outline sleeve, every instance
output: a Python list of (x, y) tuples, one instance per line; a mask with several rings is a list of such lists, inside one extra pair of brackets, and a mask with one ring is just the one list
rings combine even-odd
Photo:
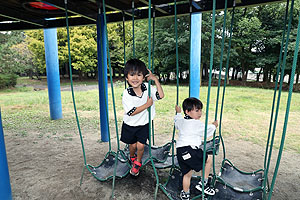
[(177, 113), (174, 117), (175, 128), (178, 129), (180, 129), (178, 128), (182, 125), (183, 121), (183, 118), (181, 114), (179, 113)]
[(126, 114), (129, 116), (136, 110), (136, 108), (133, 104), (133, 102), (134, 101), (130, 100), (130, 96), (127, 91), (128, 90), (124, 90), (122, 100), (123, 107)]
[(157, 90), (156, 87), (152, 86), (151, 87), (151, 96), (154, 102), (155, 101), (160, 100), (161, 99)]
[(215, 133), (216, 127), (216, 126), (212, 124), (209, 124), (207, 127), (207, 137), (209, 137), (213, 136), (214, 131)]

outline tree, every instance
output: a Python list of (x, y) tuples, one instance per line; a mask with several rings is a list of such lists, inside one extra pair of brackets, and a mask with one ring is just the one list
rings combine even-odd
[(21, 75), (26, 73), (31, 66), (30, 59), (30, 53), (26, 47), (23, 42), (24, 40), (24, 35), (22, 31), (14, 31), (12, 32), (1, 32), (0, 35), (0, 61), (1, 59), (0, 68), (0, 73), (5, 74), (16, 74)]

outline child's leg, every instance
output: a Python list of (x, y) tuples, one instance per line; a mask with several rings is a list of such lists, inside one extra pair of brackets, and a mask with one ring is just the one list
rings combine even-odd
[(183, 188), (184, 192), (187, 192), (185, 193), (189, 192), (190, 185), (191, 179), (193, 172), (193, 170), (190, 170), (188, 173), (183, 176)]
[(130, 157), (131, 156), (132, 158), (135, 154), (137, 147), (137, 143), (132, 143), (134, 144), (129, 144)]
[(208, 156), (207, 159), (206, 163), (205, 164), (205, 177), (204, 175), (205, 180), (207, 180), (213, 163), (212, 155), (206, 155)]
[(144, 144), (143, 144), (139, 142), (138, 141), (136, 146), (137, 150), (137, 161), (141, 163), (142, 158), (144, 151)]

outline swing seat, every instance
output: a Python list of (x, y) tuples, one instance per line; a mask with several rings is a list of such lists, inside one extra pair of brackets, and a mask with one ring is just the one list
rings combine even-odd
[(215, 185), (215, 189), (216, 193), (212, 198), (214, 200), (237, 200), (235, 199), (242, 200), (262, 200), (262, 190), (259, 190), (251, 192), (240, 192), (233, 189), (217, 181)]
[[(171, 145), (171, 143), (168, 143), (163, 146), (157, 147), (159, 146), (151, 146), (151, 152), (153, 159), (154, 162), (157, 163), (164, 163), (167, 159), (170, 151)], [(142, 164), (145, 165), (150, 161), (149, 149), (149, 145), (147, 143), (144, 147), (144, 153), (142, 159)], [(128, 159), (129, 159), (130, 155), (129, 150), (129, 148), (127, 144), (124, 150), (125, 154), (126, 154)]]
[[(176, 200), (180, 200), (180, 199), (179, 195), (182, 189), (182, 181), (183, 177), (181, 172), (180, 169), (176, 168), (172, 168), (167, 181), (164, 185), (161, 184), (160, 187), (170, 200), (171, 199)], [(203, 194), (195, 188), (195, 187), (200, 180), (200, 177), (194, 176), (193, 176), (191, 180), (190, 191), (190, 199), (197, 197), (201, 198), (201, 194)]]
[[(219, 136), (215, 136), (215, 144), (213, 144), (213, 139), (206, 142), (206, 153), (212, 155), (213, 153), (214, 148), (215, 150), (215, 155), (218, 155), (219, 150), (220, 140)], [(200, 148), (201, 148), (203, 152), (204, 149), (204, 144), (201, 144)]]
[(108, 152), (105, 157), (101, 164), (99, 166), (95, 167), (91, 165), (87, 165), (88, 169), (95, 178), (100, 181), (106, 181), (112, 178), (113, 178), (115, 165), (116, 163), (116, 177), (118, 178), (122, 178), (126, 176), (129, 172), (131, 168), (131, 167), (128, 160), (124, 154), (120, 151), (119, 155), (118, 153), (118, 159), (117, 157), (116, 159), (117, 153), (113, 152)]
[[(217, 155), (219, 151), (219, 147), (220, 141), (219, 136), (216, 136), (215, 139), (215, 143), (213, 146), (213, 139), (209, 141), (207, 141), (206, 146), (206, 150), (207, 154), (212, 155), (213, 153), (214, 148), (215, 150), (215, 154)], [(172, 167), (172, 155), (168, 155), (167, 159), (163, 162), (155, 162), (155, 167), (159, 169), (164, 169)], [(176, 155), (174, 155), (174, 165), (179, 168), (178, 160)], [(204, 145), (203, 144), (199, 147), (203, 150), (204, 149)]]
[(225, 160), (225, 163), (223, 160), (223, 164), (220, 172), (218, 177), (217, 175), (217, 180), (224, 185), (225, 185), (236, 191), (240, 192), (244, 192), (248, 193), (249, 192), (253, 192), (258, 190), (262, 190), (263, 175), (262, 171), (264, 171), (261, 169), (251, 173), (243, 172), (236, 168), (229, 160)]
[[(156, 168), (160, 169), (164, 169), (172, 167), (172, 155), (168, 155), (167, 160), (166, 158), (165, 162), (154, 162)], [(179, 168), (178, 159), (177, 161), (177, 157), (178, 156), (174, 155), (174, 166), (175, 166)]]

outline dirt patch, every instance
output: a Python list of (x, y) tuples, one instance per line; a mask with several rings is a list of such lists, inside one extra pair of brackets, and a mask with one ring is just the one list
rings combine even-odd
[[(109, 199), (111, 194), (112, 181), (102, 182), (97, 181), (86, 169), (83, 178), (83, 184), (79, 186), (83, 164), (83, 156), (79, 137), (73, 137), (73, 140), (61, 140), (53, 138), (41, 138), (31, 135), (26, 137), (18, 136), (4, 130), (7, 153), (13, 197), (16, 200), (49, 199), (62, 199), (66, 200), (83, 199)], [(289, 151), (284, 152), (272, 199), (277, 200), (287, 199), (292, 200), (299, 199), (300, 193), (299, 182), (300, 184), (300, 156), (296, 153)], [(115, 192), (115, 199), (121, 200), (136, 199), (154, 199), (155, 177), (151, 165), (142, 168), (140, 178), (134, 179), (129, 176), (116, 181)], [(264, 153), (265, 149), (258, 145), (249, 142), (226, 138), (226, 155), (239, 169), (249, 172), (263, 167)], [(98, 137), (96, 134), (89, 134), (84, 137), (85, 148), (87, 157), (87, 162), (95, 166), (99, 165), (107, 152), (108, 148), (108, 143), (97, 143)], [(170, 136), (162, 135), (157, 135), (155, 140), (163, 144), (170, 140)], [(168, 176), (168, 170), (157, 170), (161, 182)], [(162, 200), (169, 199), (159, 190), (157, 199)], [(221, 150), (220, 154), (216, 158), (218, 164), (216, 168), (219, 172), (220, 161), (223, 155)], [(113, 150), (117, 145), (113, 138), (112, 142)], [(272, 157), (277, 158), (276, 152)], [(273, 173), (273, 167), (271, 167), (271, 173)]]

